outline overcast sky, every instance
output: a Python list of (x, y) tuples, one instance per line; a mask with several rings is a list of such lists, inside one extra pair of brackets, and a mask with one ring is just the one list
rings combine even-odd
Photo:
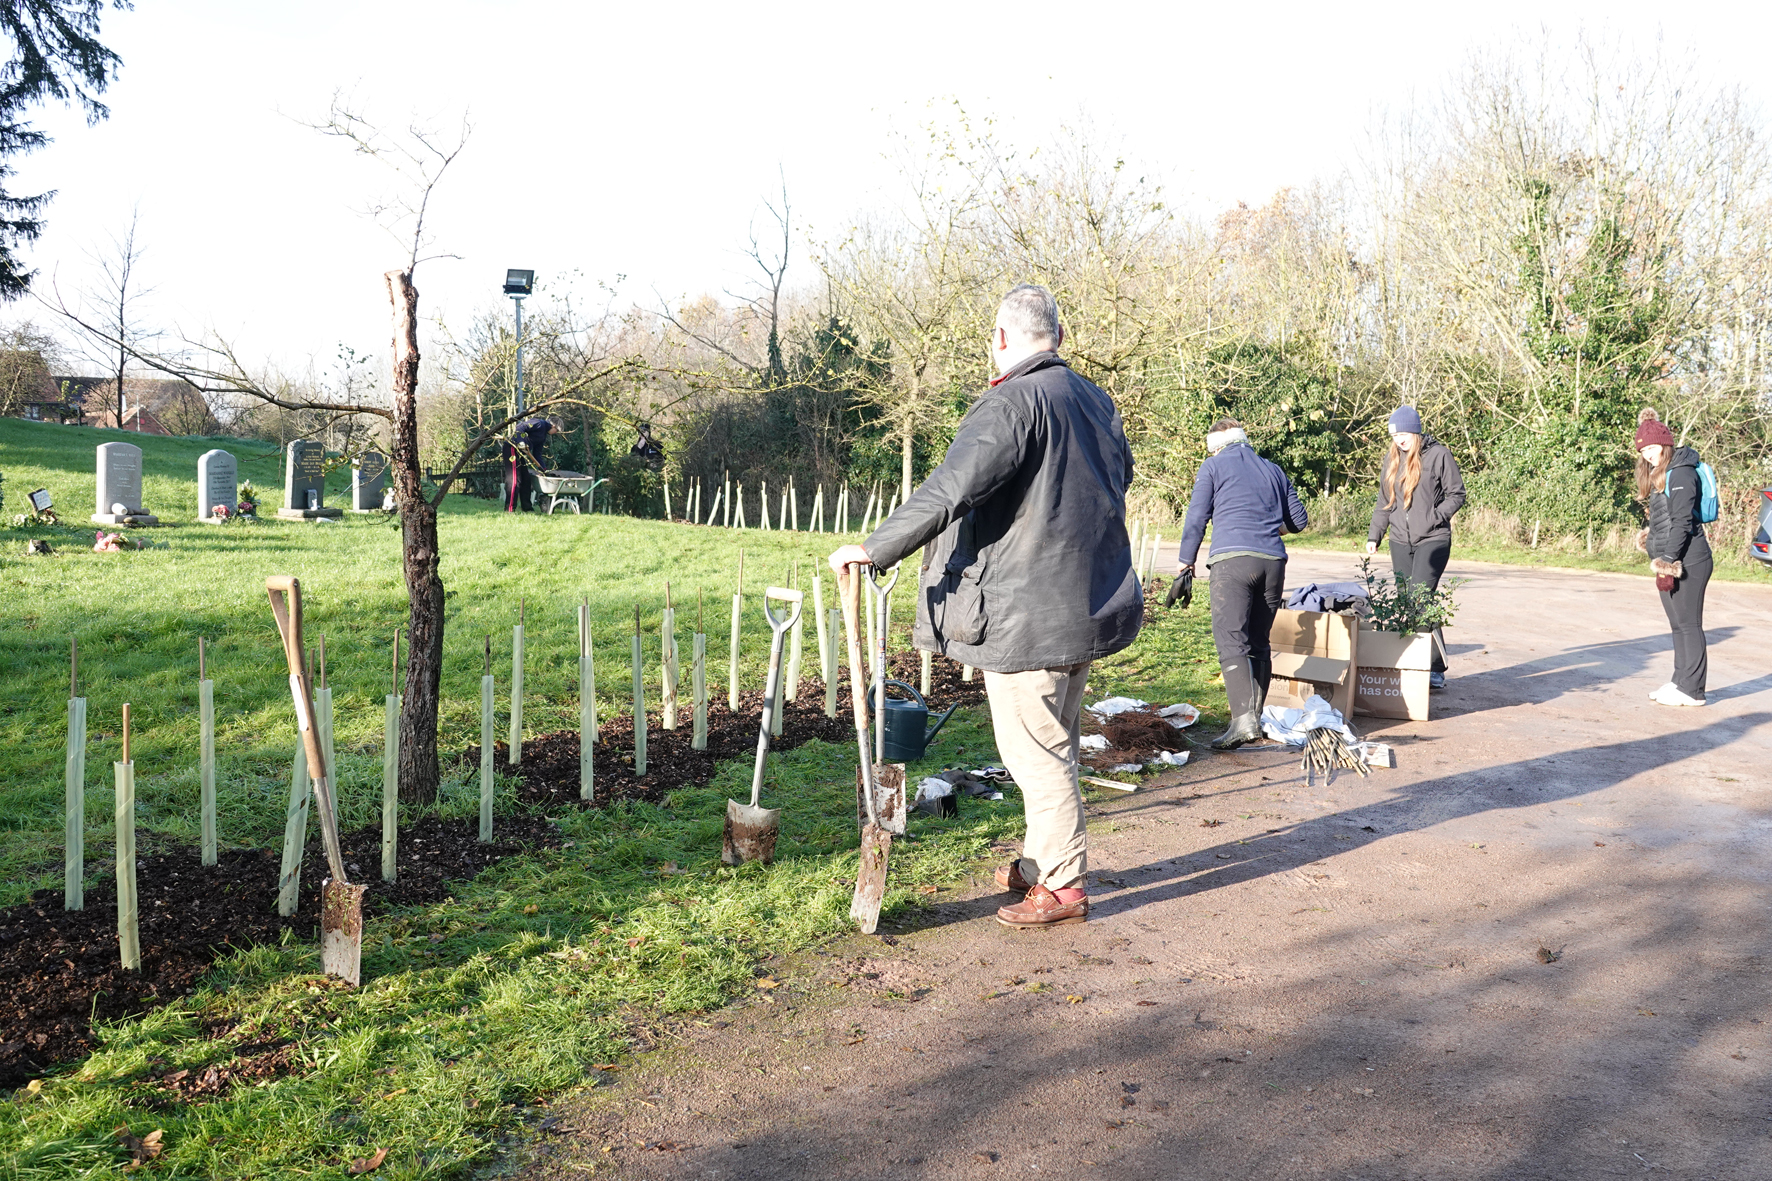
[[(1052, 124), (1084, 118), (1144, 174), (1162, 177), (1181, 207), (1204, 214), (1348, 167), (1376, 113), (1437, 95), (1472, 49), (1541, 30), (1546, 6), (1502, 0), (1481, 4), (1071, 4), (904, 0), (894, 5), (482, 3), (459, 0), (250, 3), (233, 0), (139, 0), (133, 12), (106, 11), (103, 40), (124, 58), (107, 121), (92, 128), (58, 108), (40, 118), (57, 142), (20, 162), (13, 192), (56, 190), (43, 240), (27, 252), (42, 288), (71, 298), (91, 281), (92, 260), (140, 209), (141, 278), (156, 288), (143, 316), (193, 335), (214, 328), (238, 342), (244, 356), (294, 367), (327, 362), (341, 344), (385, 356), (390, 318), (380, 273), (401, 262), (401, 248), (360, 210), (392, 187), (377, 167), (306, 127), (342, 88), (373, 118), (398, 126), (416, 117), (445, 128), (468, 116), (474, 132), (434, 206), (437, 247), (461, 257), (425, 263), (417, 277), (424, 312), (457, 323), (496, 303), (505, 267), (533, 267), (542, 280), (616, 283), (635, 302), (743, 286), (745, 231), (784, 173), (803, 232), (838, 235), (858, 213), (896, 199), (889, 138), (953, 99), (1031, 144)], [(1763, 104), (1770, 11), (1757, 5), (1576, 0), (1554, 6), (1553, 36), (1586, 30), (1698, 53), (1713, 80), (1738, 80)], [(26, 301), (0, 314), (49, 319)]]

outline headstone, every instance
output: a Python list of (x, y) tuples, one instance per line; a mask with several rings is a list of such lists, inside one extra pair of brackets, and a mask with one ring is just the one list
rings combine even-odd
[(340, 517), (343, 510), (324, 507), (324, 446), (318, 442), (298, 440), (287, 445), (284, 504), (278, 511), (278, 518), (295, 520)]
[(223, 518), (213, 515), (215, 506), (224, 506), (230, 515), (236, 512), (238, 501), (237, 460), (231, 453), (217, 449), (203, 453), (197, 461), (197, 478), (199, 509), (198, 523), (219, 523)]
[(389, 458), (379, 452), (368, 451), (352, 466), (352, 511), (357, 512), (380, 512), (384, 506), (383, 492), (386, 485)]
[(94, 523), (137, 526), (158, 524), (157, 517), (147, 513), (142, 506), (142, 449), (135, 445), (123, 442), (111, 442), (97, 446), (96, 507), (92, 519)]

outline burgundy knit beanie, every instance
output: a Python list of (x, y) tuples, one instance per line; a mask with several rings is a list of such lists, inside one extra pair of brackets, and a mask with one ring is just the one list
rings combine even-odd
[(1653, 408), (1645, 407), (1639, 414), (1639, 423), (1634, 440), (1634, 449), (1640, 451), (1646, 446), (1658, 444), (1670, 448), (1675, 447), (1675, 440), (1669, 428), (1659, 420), (1657, 413)]

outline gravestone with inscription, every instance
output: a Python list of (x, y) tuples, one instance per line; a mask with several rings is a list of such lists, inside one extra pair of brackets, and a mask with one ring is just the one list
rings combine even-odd
[(352, 511), (357, 512), (379, 512), (383, 510), (384, 491), (387, 481), (388, 457), (378, 452), (368, 451), (352, 466)]
[(96, 505), (91, 521), (102, 524), (141, 526), (158, 525), (158, 519), (142, 507), (142, 449), (135, 445), (123, 442), (111, 442), (97, 446)]
[(324, 506), (324, 446), (318, 442), (298, 440), (287, 445), (284, 504), (278, 511), (278, 518), (295, 520), (342, 517), (342, 510)]
[(217, 449), (206, 452), (199, 457), (197, 464), (198, 523), (219, 523), (226, 518), (214, 515), (215, 507), (223, 506), (229, 516), (237, 511), (238, 494), (237, 461), (231, 453)]

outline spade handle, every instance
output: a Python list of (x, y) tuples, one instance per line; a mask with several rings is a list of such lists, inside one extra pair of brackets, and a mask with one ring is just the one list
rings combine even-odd
[(318, 808), (323, 843), (333, 881), (342, 884), (346, 882), (329, 780), (329, 771), (319, 737), (308, 670), (303, 656), (301, 591), (298, 578), (278, 575), (266, 578), (267, 591), (283, 644), (300, 735), (307, 761)]

